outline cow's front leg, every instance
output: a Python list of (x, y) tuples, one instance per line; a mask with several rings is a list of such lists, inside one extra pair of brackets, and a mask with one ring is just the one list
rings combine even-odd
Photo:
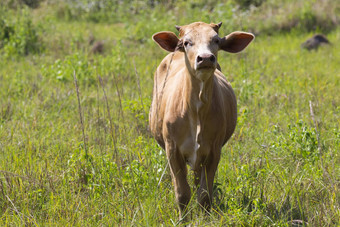
[(181, 154), (180, 153), (174, 141), (167, 141), (166, 144), (166, 150), (167, 156), (169, 163), (173, 182), (175, 190), (176, 199), (179, 206), (180, 212), (180, 218), (186, 220), (186, 218), (187, 206), (191, 198), (191, 192), (190, 187), (187, 181), (187, 169), (185, 160)]
[(207, 211), (209, 211), (211, 206), (212, 200), (213, 183), (218, 164), (219, 163), (221, 150), (219, 149), (220, 150), (215, 150), (211, 152), (204, 162), (202, 164), (200, 180), (200, 186), (198, 190), (198, 200), (201, 207)]

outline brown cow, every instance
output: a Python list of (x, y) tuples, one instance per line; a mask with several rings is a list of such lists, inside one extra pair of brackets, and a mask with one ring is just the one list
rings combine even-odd
[(219, 69), (216, 53), (220, 50), (235, 53), (242, 51), (254, 38), (252, 34), (244, 32), (234, 32), (222, 38), (218, 37), (218, 31), (222, 23), (216, 24), (208, 24), (201, 22), (197, 22), (183, 26), (175, 26), (179, 32), (179, 39), (173, 32), (160, 32), (153, 35), (153, 40), (163, 49), (172, 52), (163, 59), (156, 71), (154, 81), (153, 99), (149, 117), (151, 132), (159, 144), (166, 152), (174, 185), (176, 197), (180, 210), (180, 218), (184, 218), (186, 209), (191, 197), (191, 191), (187, 179), (187, 163), (193, 169), (195, 176), (195, 185), (199, 187), (197, 192), (200, 205), (208, 211), (212, 200), (212, 191), (214, 176), (220, 159), (221, 149), (234, 132), (237, 118), (237, 107), (236, 98), (231, 86)]

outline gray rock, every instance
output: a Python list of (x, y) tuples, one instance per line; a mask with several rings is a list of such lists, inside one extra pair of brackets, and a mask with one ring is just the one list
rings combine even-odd
[(309, 50), (318, 49), (319, 47), (319, 46), (327, 44), (329, 45), (330, 44), (329, 40), (324, 36), (325, 35), (319, 34), (314, 35), (314, 36), (303, 43), (301, 45), (302, 48)]

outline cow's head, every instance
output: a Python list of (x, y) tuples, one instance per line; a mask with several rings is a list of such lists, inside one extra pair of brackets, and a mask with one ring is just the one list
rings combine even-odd
[(179, 38), (172, 32), (164, 31), (166, 32), (159, 32), (153, 35), (153, 40), (162, 48), (170, 52), (181, 51), (185, 53), (185, 59), (187, 67), (190, 73), (204, 82), (215, 70), (217, 66), (217, 53), (220, 49), (228, 52), (235, 53), (242, 51), (255, 37), (251, 33), (241, 32), (240, 31), (234, 32), (222, 38), (218, 37), (218, 31), (222, 23), (214, 24), (208, 24), (201, 22), (196, 22), (191, 24), (182, 26), (176, 26), (176, 28), (179, 32)]

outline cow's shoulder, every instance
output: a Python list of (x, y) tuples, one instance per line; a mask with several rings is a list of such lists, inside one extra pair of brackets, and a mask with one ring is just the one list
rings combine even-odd
[(157, 73), (159, 77), (163, 77), (167, 74), (171, 73), (172, 74), (184, 67), (185, 67), (185, 63), (184, 54), (185, 53), (177, 51), (167, 55), (162, 61), (158, 67), (157, 69)]

